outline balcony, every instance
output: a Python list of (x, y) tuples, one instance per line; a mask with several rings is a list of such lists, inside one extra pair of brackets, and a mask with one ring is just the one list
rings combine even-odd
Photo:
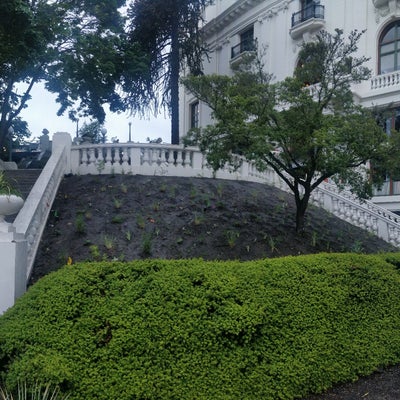
[(252, 39), (248, 39), (241, 42), (237, 45), (233, 46), (231, 49), (231, 58), (230, 62), (231, 66), (237, 65), (238, 64), (243, 60), (244, 56), (250, 54), (254, 54), (257, 48), (257, 44), (256, 40)]
[(361, 83), (355, 86), (353, 91), (356, 96), (362, 105), (366, 107), (386, 106), (392, 104), (399, 104), (400, 78), (400, 70), (388, 73), (372, 76), (370, 80)]
[(297, 39), (303, 35), (307, 32), (313, 32), (319, 30), (324, 27), (325, 23), (324, 17), (325, 7), (322, 5), (317, 4), (313, 4), (297, 12), (292, 15), (292, 29), (290, 30), (290, 34), (293, 39)]

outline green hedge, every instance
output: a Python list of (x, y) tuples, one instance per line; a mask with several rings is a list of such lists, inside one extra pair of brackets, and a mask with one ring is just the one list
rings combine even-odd
[(68, 266), (40, 280), (0, 320), (0, 374), (4, 382), (12, 389), (21, 380), (48, 382), (60, 385), (62, 391), (71, 393), (70, 400), (135, 399), (293, 399), (328, 388), (337, 382), (354, 380), (360, 375), (370, 373), (382, 366), (400, 362), (400, 276), (396, 267), (400, 264), (400, 254), (370, 256), (350, 254), (322, 254), (315, 256), (304, 256), (246, 262), (205, 262), (201, 260), (149, 260), (126, 263), (110, 262)]

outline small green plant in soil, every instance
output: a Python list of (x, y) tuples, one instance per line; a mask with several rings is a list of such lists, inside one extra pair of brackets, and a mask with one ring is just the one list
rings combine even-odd
[(86, 226), (83, 214), (80, 213), (76, 216), (75, 221), (75, 232), (81, 235), (85, 233), (86, 231)]
[(112, 236), (105, 235), (103, 239), (104, 244), (105, 248), (109, 251), (112, 251), (114, 249), (115, 245), (115, 238), (111, 237)]
[(364, 250), (361, 241), (356, 240), (351, 247), (351, 251), (355, 253), (363, 253)]
[(273, 236), (269, 235), (268, 240), (269, 250), (270, 248), (271, 253), (277, 252), (276, 241)]
[(220, 200), (223, 196), (223, 186), (221, 183), (217, 185), (216, 189), (218, 198), (220, 198)]
[(190, 199), (194, 199), (196, 197), (197, 193), (196, 189), (193, 185), (190, 190), (190, 194), (189, 195)]
[(193, 222), (195, 226), (201, 225), (204, 221), (204, 216), (200, 214), (196, 213), (195, 212)]
[(128, 192), (128, 188), (126, 184), (122, 183), (120, 186), (121, 192), (125, 194)]
[(152, 234), (148, 232), (146, 232), (142, 235), (141, 252), (142, 256), (147, 257), (151, 255), (152, 251)]
[(144, 229), (145, 227), (145, 220), (143, 216), (144, 215), (139, 214), (138, 216), (137, 214), (136, 221), (137, 225), (140, 229)]
[(129, 243), (132, 239), (132, 232), (130, 230), (126, 230), (128, 231), (125, 231), (125, 238)]
[(116, 209), (120, 209), (122, 206), (122, 201), (120, 199), (116, 198), (114, 198), (114, 208)]
[(311, 245), (314, 247), (316, 247), (318, 235), (317, 232), (313, 231), (312, 233), (311, 240)]
[(240, 232), (236, 231), (229, 230), (225, 232), (225, 234), (227, 241), (229, 247), (232, 248), (236, 245), (237, 240), (240, 236)]
[(91, 257), (93, 260), (97, 261), (101, 260), (102, 257), (98, 246), (93, 244), (93, 245), (90, 246), (89, 249)]
[(117, 215), (112, 218), (112, 223), (118, 224), (122, 224), (120, 223), (124, 222), (124, 217), (121, 215)]

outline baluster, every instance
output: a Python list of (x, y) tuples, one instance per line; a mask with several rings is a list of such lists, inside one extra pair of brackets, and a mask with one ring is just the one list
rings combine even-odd
[(395, 227), (390, 225), (388, 225), (388, 237), (389, 243), (393, 244), (391, 245), (396, 245), (397, 239), (397, 235), (398, 233)]
[(93, 172), (97, 171), (98, 169), (96, 163), (96, 159), (95, 150), (94, 148), (90, 148), (89, 150), (88, 159), (88, 166), (90, 171)]
[(191, 163), (190, 160), (190, 152), (188, 151), (183, 151), (182, 154), (182, 165), (185, 167), (189, 167)]
[(160, 156), (159, 160), (160, 164), (167, 164), (166, 154), (166, 150), (163, 148), (161, 148), (160, 151)]
[(107, 147), (106, 150), (105, 164), (106, 168), (110, 170), (111, 172), (112, 164), (112, 149), (111, 147)]
[(363, 210), (359, 210), (359, 214), (358, 221), (359, 226), (365, 228), (366, 221), (365, 216), (365, 211)]
[(344, 219), (344, 204), (342, 200), (338, 200), (338, 203), (337, 214), (340, 218)]
[(87, 150), (86, 148), (82, 148), (81, 151), (81, 160), (80, 164), (86, 166), (88, 165), (88, 157)]
[(128, 149), (127, 147), (123, 147), (122, 164), (123, 171), (127, 171), (129, 168), (129, 160)]
[(351, 216), (352, 223), (357, 226), (358, 225), (359, 215), (359, 209), (357, 207), (353, 207), (352, 213)]
[(182, 167), (183, 165), (183, 161), (182, 152), (183, 151), (180, 150), (176, 151), (176, 159), (175, 163), (176, 167)]
[(150, 164), (150, 161), (149, 148), (144, 148), (143, 150), (142, 165), (147, 166), (151, 165)]
[(378, 232), (378, 221), (377, 217), (373, 216), (372, 217), (372, 230), (377, 236)]
[(372, 219), (371, 214), (367, 213), (366, 212), (366, 216), (365, 220), (366, 218), (365, 226), (366, 230), (371, 231), (369, 232), (373, 231), (372, 224)]
[(345, 203), (344, 208), (344, 217), (347, 222), (351, 222), (351, 205), (349, 203)]
[(332, 212), (334, 215), (338, 215), (339, 206), (338, 203), (338, 199), (336, 197), (332, 197)]

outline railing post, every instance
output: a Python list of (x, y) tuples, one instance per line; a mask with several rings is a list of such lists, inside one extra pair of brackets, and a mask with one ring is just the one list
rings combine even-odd
[(130, 159), (131, 169), (130, 173), (136, 174), (140, 173), (141, 163), (141, 151), (140, 147), (134, 146), (136, 147), (130, 147), (129, 155)]
[(72, 141), (71, 137), (69, 133), (62, 132), (58, 132), (53, 135), (52, 144), (52, 151), (53, 153), (59, 148), (65, 147), (66, 155), (67, 155), (66, 160), (65, 172), (63, 173), (67, 174), (72, 172), (71, 161), (71, 151)]
[(27, 272), (27, 243), (23, 235), (16, 232), (14, 227), (10, 224), (4, 222), (0, 222), (0, 252), (1, 256), (0, 281), (0, 315), (3, 314), (6, 310), (14, 305), (16, 299), (26, 292)]

